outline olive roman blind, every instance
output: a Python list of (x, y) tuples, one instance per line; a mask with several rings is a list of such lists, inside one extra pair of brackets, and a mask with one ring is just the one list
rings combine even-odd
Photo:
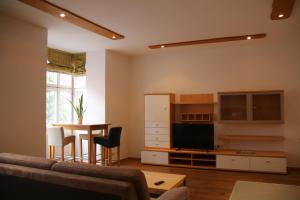
[(85, 75), (86, 71), (85, 67), (86, 61), (86, 53), (71, 53), (55, 49), (49, 48), (48, 49), (48, 53), (47, 70), (49, 71), (62, 73), (71, 74), (76, 76), (80, 76)]

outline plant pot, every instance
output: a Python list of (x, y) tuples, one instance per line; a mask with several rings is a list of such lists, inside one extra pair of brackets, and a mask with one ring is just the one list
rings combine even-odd
[(78, 118), (78, 124), (82, 124), (83, 120), (83, 116), (79, 117)]

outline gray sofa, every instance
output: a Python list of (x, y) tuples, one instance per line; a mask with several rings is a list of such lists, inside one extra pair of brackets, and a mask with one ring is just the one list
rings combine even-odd
[[(0, 153), (0, 200), (13, 199), (35, 199), (39, 198), (45, 200), (57, 198), (63, 198), (75, 200), (79, 199), (100, 200), (149, 200), (150, 198), (144, 174), (139, 170), (113, 167), (104, 167), (86, 164), (66, 162), (58, 162), (44, 158), (5, 153)], [(189, 200), (189, 193), (187, 187), (180, 187), (168, 191), (161, 195), (157, 200)]]

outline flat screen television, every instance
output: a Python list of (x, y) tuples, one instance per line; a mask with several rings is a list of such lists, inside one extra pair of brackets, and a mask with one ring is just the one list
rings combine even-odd
[(212, 124), (182, 124), (177, 123), (173, 124), (173, 142), (172, 146), (173, 148), (186, 149), (193, 149), (210, 150), (214, 149), (214, 125)]

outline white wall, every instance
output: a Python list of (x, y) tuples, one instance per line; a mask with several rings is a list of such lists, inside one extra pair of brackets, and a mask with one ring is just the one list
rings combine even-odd
[(121, 158), (125, 158), (128, 157), (128, 149), (131, 144), (129, 142), (129, 126), (128, 128), (129, 122), (129, 61), (128, 57), (106, 49), (106, 111), (106, 118), (107, 122), (112, 124), (112, 127), (118, 126), (122, 126), (121, 143)]
[[(153, 92), (172, 92), (177, 94), (192, 93), (214, 93), (216, 98), (216, 93), (223, 91), (266, 90), (283, 89), (285, 92), (285, 124), (245, 125), (226, 125), (216, 124), (216, 135), (221, 134), (250, 134), (273, 135), (283, 135), (286, 139), (284, 143), (252, 143), (230, 144), (230, 147), (240, 147), (252, 149), (266, 149), (285, 150), (288, 154), (288, 166), (300, 167), (300, 71), (300, 37), (299, 17), (295, 20), (280, 22), (273, 33), (269, 34), (267, 38), (255, 40), (202, 45), (170, 49), (153, 50), (155, 54), (146, 56), (142, 56), (131, 58), (130, 63), (130, 86), (130, 144), (129, 155), (132, 157), (139, 157), (144, 144), (144, 93)], [(225, 145), (219, 141), (215, 141), (219, 144)]]
[(1, 46), (0, 61), (1, 70), (0, 77), (0, 88), (1, 94), (0, 103), (1, 107), (0, 124), (1, 129), (0, 138), (0, 152), (8, 152), (25, 154), (29, 155), (46, 156), (46, 150), (45, 146), (46, 140), (45, 114), (46, 80), (47, 41), (47, 30), (9, 17), (0, 15), (0, 42)]
[(105, 72), (106, 74), (105, 65), (105, 50), (98, 50), (100, 51), (87, 52), (86, 61), (86, 71), (87, 69), (86, 78), (86, 91), (87, 97), (86, 101), (87, 109), (84, 118), (84, 123), (101, 123), (105, 122)]

